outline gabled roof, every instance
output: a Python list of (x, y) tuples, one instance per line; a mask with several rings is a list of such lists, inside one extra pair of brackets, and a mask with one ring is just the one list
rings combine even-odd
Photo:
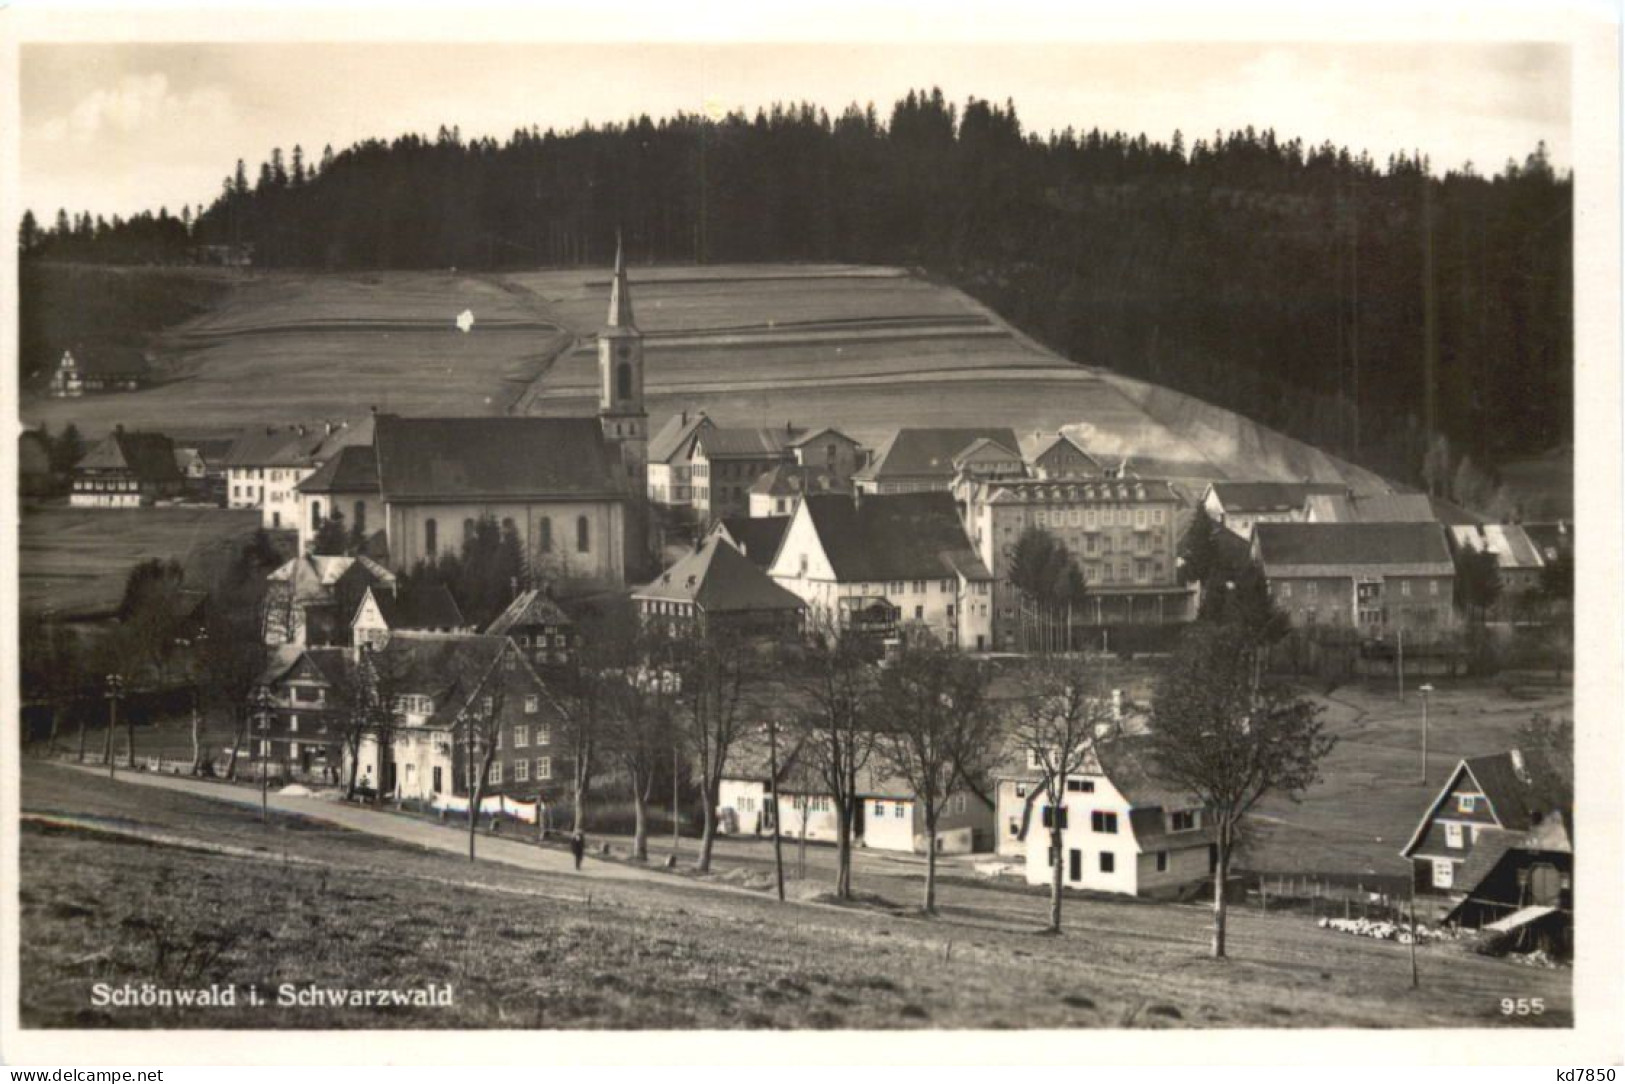
[(865, 481), (899, 477), (921, 477), (949, 480), (953, 478), (955, 457), (979, 439), (988, 439), (1007, 449), (1017, 449), (1021, 445), (1010, 427), (984, 427), (980, 428), (901, 428), (879, 449), (871, 463), (856, 473), (855, 477)]
[(714, 427), (714, 423), (703, 411), (691, 414), (684, 412), (672, 415), (656, 434), (649, 441), (647, 454), (650, 463), (667, 463), (688, 449), (691, 441), (701, 428)]
[(92, 449), (77, 465), (78, 470), (127, 470), (141, 482), (154, 483), (179, 482), (181, 474), (175, 460), (173, 443), (163, 434), (129, 431), (114, 431)]
[(1511, 524), (1484, 524), (1472, 526), (1454, 526), (1447, 528), (1458, 547), (1493, 553), (1500, 569), (1540, 569), (1545, 563), (1539, 549), (1520, 526)]
[[(512, 642), (505, 637), (468, 633), (443, 634), (408, 630), (392, 634), (384, 647), (377, 652), (385, 659), (380, 665), (393, 667), (395, 683), (402, 694), (427, 695), (433, 700), (435, 710), (427, 725), (438, 728), (451, 728), (462, 711), (477, 695), (505, 650), (512, 648)], [(521, 665), (531, 669), (521, 654), (517, 653)]]
[(409, 583), (398, 586), (395, 591), (368, 589), (390, 631), (411, 630), (461, 629), (467, 626), (460, 608), (446, 586), (440, 583)]
[(1036, 433), (1031, 437), (1022, 441), (1020, 450), (1027, 462), (1035, 464), (1058, 446), (1064, 444), (1074, 449), (1098, 469), (1102, 469), (1101, 460), (1091, 453), (1070, 434), (1061, 431), (1053, 433)]
[(506, 636), (515, 628), (569, 626), (572, 622), (555, 601), (538, 589), (530, 589), (520, 593), (485, 631), (486, 635)]
[(793, 448), (799, 448), (807, 445), (817, 439), (830, 435), (852, 445), (858, 445), (858, 441), (837, 429), (833, 427), (825, 427), (806, 430), (788, 445)]
[(803, 430), (788, 427), (780, 428), (725, 428), (707, 425), (697, 435), (697, 447), (703, 450), (707, 458), (732, 457), (757, 458), (787, 455), (793, 440), (802, 435)]
[(777, 554), (792, 517), (786, 515), (766, 517), (724, 517), (712, 531), (711, 538), (723, 534), (742, 550), (749, 560), (763, 570), (769, 568)]
[(952, 457), (952, 464), (956, 470), (973, 458), (984, 453), (1017, 461), (1023, 460), (1019, 452), (997, 440), (981, 436)]
[(824, 552), (839, 582), (877, 582), (939, 578), (957, 574), (973, 580), (992, 579), (984, 564), (969, 545), (953, 495), (941, 491), (865, 497), (858, 501), (844, 496), (807, 496), (798, 515), (809, 515)]
[(296, 486), (297, 491), (308, 494), (325, 493), (358, 493), (377, 494), (379, 489), (376, 454), (372, 445), (344, 446), (311, 475)]
[(1254, 544), (1267, 576), (1284, 575), (1346, 575), (1348, 569), (1358, 567), (1393, 575), (1419, 575), (1452, 576), (1454, 569), (1442, 527), (1435, 523), (1258, 523), (1254, 529)]
[(285, 679), (302, 666), (309, 666), (324, 680), (333, 685), (339, 684), (348, 670), (350, 657), (349, 649), (341, 647), (308, 647), (296, 644), (282, 644), (274, 648), (258, 683), (264, 685), (273, 685)]
[(633, 599), (690, 602), (709, 614), (773, 610), (797, 611), (805, 607), (802, 600), (770, 579), (763, 570), (726, 542), (714, 536), (704, 540), (699, 549), (681, 559), (653, 582), (633, 592)]
[(300, 435), (296, 430), (272, 426), (249, 427), (239, 433), (219, 463), (225, 469), (241, 469), (267, 466), (276, 461), (283, 449), (298, 440)]
[(1261, 513), (1298, 511), (1303, 508), (1308, 498), (1313, 495), (1347, 495), (1348, 487), (1341, 483), (1217, 482), (1210, 485), (1210, 491), (1217, 497), (1226, 513)]
[(375, 441), (381, 496), (388, 501), (476, 501), (486, 499), (531, 500), (625, 497), (621, 475), (604, 439), (600, 422), (594, 418), (506, 417), (408, 418), (394, 415), (378, 415)]
[(1531, 776), (1523, 761), (1538, 754), (1509, 751), (1461, 760), (1423, 816), (1409, 841), (1400, 853), (1404, 857), (1410, 857), (1442, 805), (1465, 775), (1488, 800), (1498, 829), (1511, 834), (1535, 833), (1544, 837), (1551, 835), (1553, 829), (1544, 825), (1547, 820), (1556, 820), (1562, 826), (1561, 811), (1544, 809), (1531, 782)]
[(328, 601), (332, 596), (334, 586), (346, 577), (391, 585), (395, 583), (395, 575), (368, 557), (331, 556), (307, 554), (287, 562), (267, 575), (269, 583), (291, 583), (295, 602)]
[(793, 463), (780, 463), (774, 465), (753, 483), (749, 491), (752, 495), (776, 497), (785, 496), (800, 496), (806, 493), (839, 493), (848, 494), (853, 490), (849, 482), (824, 466), (803, 466)]

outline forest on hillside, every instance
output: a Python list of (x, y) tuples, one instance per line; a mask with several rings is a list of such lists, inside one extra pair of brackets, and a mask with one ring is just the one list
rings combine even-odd
[(1073, 360), (1174, 387), (1398, 478), (1441, 486), (1467, 460), (1491, 486), (1496, 464), (1572, 440), (1572, 178), (1552, 170), (1543, 147), (1487, 176), (1468, 163), (1437, 176), (1420, 153), (1381, 162), (1330, 144), (1311, 146), (1254, 129), (1160, 142), (1116, 132), (1026, 133), (1014, 107), (972, 98), (961, 108), (933, 91), (909, 94), (883, 119), (872, 104), (831, 115), (804, 103), (711, 119), (695, 115), (465, 141), (456, 127), (324, 151), (312, 162), (302, 147), (274, 150), (253, 176), (240, 160), (212, 204), (111, 220), (65, 209), (24, 217), (18, 241), (25, 260), (125, 264), (186, 264), (207, 245), (250, 245), (258, 268), (504, 268), (608, 263), (619, 228), (634, 262), (843, 261), (908, 265), (969, 292), (1032, 336)]

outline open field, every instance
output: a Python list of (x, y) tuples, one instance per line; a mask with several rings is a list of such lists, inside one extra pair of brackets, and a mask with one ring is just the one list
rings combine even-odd
[[(1544, 1025), (1572, 1020), (1568, 973), (1536, 971), (1435, 946), (1423, 950), (1423, 989), (1410, 992), (1405, 950), (1396, 945), (1328, 934), (1298, 917), (1236, 913), (1228, 963), (1204, 958), (1206, 916), (1202, 908), (1095, 899), (1068, 901), (1068, 932), (1058, 939), (1037, 934), (1046, 903), (1023, 894), (947, 885), (945, 918), (926, 922), (902, 910), (778, 904), (769, 898), (679, 880), (631, 883), (476, 863), (280, 814), (264, 827), (253, 809), (30, 762), (24, 769), (22, 802), (26, 821), (21, 843), (22, 1023), (34, 1027), (287, 1027), (728, 1028), (1492, 1026), (1505, 1023), (1496, 1001), (1508, 986), (1549, 1000)], [(281, 983), (412, 989), (432, 981), (453, 986), (451, 1008), (280, 1009), (245, 1005), (250, 984), (270, 1000)], [(208, 1011), (96, 1009), (88, 1001), (96, 982), (238, 986), (239, 1006)]]
[(23, 611), (54, 609), (61, 618), (93, 616), (115, 609), (122, 596), (127, 573), (134, 564), (151, 557), (183, 560), (196, 549), (251, 534), (261, 522), (258, 511), (196, 508), (83, 509), (56, 503), (26, 506), (19, 522), (19, 597)]
[[(655, 430), (680, 409), (705, 409), (726, 425), (835, 424), (874, 445), (900, 425), (1011, 425), (1018, 433), (1069, 426), (1102, 455), (1130, 455), (1148, 472), (1183, 481), (1193, 490), (1217, 478), (1345, 480), (1362, 491), (1384, 488), (1378, 478), (1221, 409), (1110, 373), (1108, 358), (1080, 365), (1040, 347), (968, 296), (902, 269), (881, 267), (767, 264), (708, 267), (635, 267), (631, 283), (638, 324), (647, 333), (647, 400)], [(596, 410), (593, 338), (604, 317), (608, 292), (607, 268), (478, 275), (449, 272), (241, 275), (208, 310), (161, 333), (156, 342), (167, 382), (144, 391), (65, 401), (26, 397), (23, 419), (58, 429), (69, 420), (93, 436), (120, 422), (130, 426), (228, 426), (340, 418), (376, 407), (407, 413), (581, 413)], [(477, 323), (465, 336), (452, 323), (467, 308)]]
[(1322, 766), (1323, 782), (1310, 790), (1300, 804), (1276, 799), (1265, 801), (1254, 817), (1258, 834), (1242, 860), (1245, 868), (1272, 873), (1407, 876), (1408, 864), (1398, 856), (1422, 815), (1461, 758), (1502, 752), (1513, 745), (1516, 729), (1536, 713), (1573, 717), (1572, 691), (1550, 689), (1511, 697), (1494, 684), (1432, 680), (1437, 689), (1430, 697), (1428, 782), (1421, 782), (1421, 698), (1413, 686), (1401, 704), (1395, 687), (1342, 686), (1328, 697), (1315, 698), (1327, 708), (1323, 717), (1340, 742)]

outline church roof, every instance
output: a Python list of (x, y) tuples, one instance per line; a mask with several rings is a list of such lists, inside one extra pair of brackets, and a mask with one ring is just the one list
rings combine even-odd
[(304, 493), (378, 493), (378, 476), (376, 455), (373, 447), (368, 444), (345, 446), (313, 474), (294, 488)]
[(635, 328), (625, 263), (624, 248), (618, 232), (614, 272), (607, 323), (608, 328)]
[(541, 500), (592, 497), (620, 499), (625, 491), (597, 419), (557, 417), (454, 417), (430, 418), (378, 415), (375, 441), (381, 496), (387, 501), (418, 501)]

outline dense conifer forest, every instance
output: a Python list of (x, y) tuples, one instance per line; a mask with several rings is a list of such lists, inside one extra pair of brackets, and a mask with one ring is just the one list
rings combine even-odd
[(27, 215), (19, 233), (24, 260), (183, 265), (209, 245), (251, 245), (256, 267), (289, 269), (500, 268), (607, 263), (619, 227), (635, 262), (844, 261), (908, 265), (978, 296), (1019, 328), (1069, 357), (1188, 392), (1402, 479), (1434, 482), (1470, 457), (1490, 485), (1495, 465), (1572, 439), (1572, 178), (1553, 171), (1542, 147), (1488, 175), (1468, 162), (1440, 174), (1416, 151), (1381, 161), (1328, 143), (1312, 147), (1265, 131), (1173, 135), (1168, 142), (1104, 131), (1025, 132), (1013, 105), (971, 99), (960, 108), (933, 91), (909, 94), (883, 117), (871, 104), (832, 116), (812, 105), (781, 106), (714, 119), (693, 115), (466, 141), (455, 127), (319, 152), (274, 150), (254, 173), (240, 160), (211, 205), (111, 220), (65, 209)]

